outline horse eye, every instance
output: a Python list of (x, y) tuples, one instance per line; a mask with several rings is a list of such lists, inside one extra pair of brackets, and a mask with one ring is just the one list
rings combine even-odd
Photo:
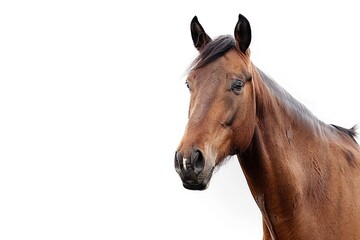
[(185, 83), (187, 88), (190, 90), (190, 86), (187, 80)]
[(234, 81), (231, 87), (231, 90), (234, 91), (241, 91), (244, 85), (244, 84), (241, 80), (237, 80), (235, 81)]

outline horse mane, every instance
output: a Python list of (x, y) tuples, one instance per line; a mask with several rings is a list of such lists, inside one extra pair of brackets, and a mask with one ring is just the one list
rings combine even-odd
[[(302, 104), (295, 99), (286, 91), (273, 80), (264, 73), (259, 69), (257, 67), (257, 70), (264, 82), (267, 87), (272, 91), (275, 96), (279, 98), (289, 107), (293, 109), (295, 113), (297, 113), (299, 117), (304, 118), (328, 127), (332, 126), (340, 132), (343, 133), (351, 138), (356, 142), (355, 138), (357, 138), (356, 125), (350, 129), (347, 129), (336, 125), (332, 125), (324, 124), (319, 120)], [(189, 71), (195, 70), (204, 66), (224, 55), (231, 49), (236, 49), (235, 40), (231, 35), (222, 35), (213, 40), (207, 44), (200, 50), (199, 54), (192, 63), (189, 68)]]
[(199, 55), (198, 56), (192, 63), (189, 69), (191, 70), (195, 70), (204, 66), (224, 55), (231, 49), (235, 48), (235, 40), (232, 36), (228, 35), (224, 35), (218, 37), (204, 46), (200, 51)]
[(349, 129), (345, 128), (332, 124), (326, 124), (321, 121), (313, 115), (311, 111), (309, 110), (301, 103), (294, 98), (285, 90), (278, 84), (259, 69), (257, 67), (257, 71), (258, 71), (265, 84), (272, 92), (275, 96), (279, 98), (282, 102), (288, 106), (288, 108), (292, 108), (294, 113), (296, 113), (298, 116), (300, 118), (312, 121), (313, 123), (317, 123), (322, 126), (329, 128), (331, 126), (341, 133), (343, 133), (353, 139), (357, 143), (355, 139), (357, 136), (357, 127), (356, 125)]
[(290, 94), (275, 81), (258, 68), (256, 68), (256, 69), (259, 74), (261, 78), (272, 94), (278, 98), (288, 109), (292, 109), (294, 113), (299, 117), (297, 118), (306, 118), (311, 121), (313, 122), (322, 123), (315, 115), (313, 115), (311, 111), (306, 108), (303, 104), (298, 101)]
[(338, 130), (339, 131), (343, 133), (344, 133), (350, 137), (356, 142), (355, 138), (358, 136), (357, 129), (357, 125), (354, 126), (350, 129), (345, 128), (332, 124), (330, 125), (332, 126)]

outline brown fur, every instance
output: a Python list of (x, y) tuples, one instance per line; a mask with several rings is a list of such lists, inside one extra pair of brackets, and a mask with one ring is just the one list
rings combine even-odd
[[(354, 139), (355, 129), (350, 130), (321, 122), (302, 105), (294, 99), (272, 80), (251, 63), (249, 50), (242, 52), (233, 37), (225, 36), (210, 42), (202, 49), (191, 70), (187, 80), (191, 90), (191, 96), (189, 112), (189, 120), (178, 150), (185, 157), (189, 155), (194, 146), (202, 151), (208, 168), (215, 167), (229, 155), (237, 154), (238, 158), (252, 194), (263, 216), (264, 239), (298, 239), (351, 240), (360, 238), (360, 148)], [(235, 79), (242, 79), (244, 86), (241, 92), (234, 92), (228, 89)]]

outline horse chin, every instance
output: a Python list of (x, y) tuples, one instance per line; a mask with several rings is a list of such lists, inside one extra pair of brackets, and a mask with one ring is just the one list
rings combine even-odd
[(184, 182), (183, 184), (184, 188), (188, 189), (189, 190), (197, 190), (201, 191), (207, 189), (209, 184), (209, 182), (205, 183), (206, 182), (199, 183), (201, 184), (196, 184), (188, 183)]
[(187, 180), (183, 181), (183, 187), (189, 190), (199, 190), (201, 191), (207, 189), (209, 185), (212, 175), (213, 170), (212, 168), (209, 175), (201, 181), (200, 182), (192, 180)]

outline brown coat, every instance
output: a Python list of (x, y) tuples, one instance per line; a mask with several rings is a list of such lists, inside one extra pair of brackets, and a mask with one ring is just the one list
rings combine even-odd
[(199, 57), (195, 60), (189, 73), (187, 84), (191, 93), (189, 112), (189, 120), (175, 156), (175, 167), (183, 182), (184, 188), (202, 190), (208, 186), (214, 169), (228, 156), (237, 155), (251, 191), (263, 217), (264, 239), (305, 239), (343, 240), (360, 239), (360, 148), (354, 139), (355, 129), (347, 129), (323, 123), (310, 113), (307, 109), (251, 63), (249, 47), (251, 39), (250, 25), (246, 18), (239, 14), (239, 20), (235, 28), (235, 39), (230, 36), (222, 36), (212, 41), (195, 17), (191, 24), (192, 37), (196, 48), (200, 51)]

